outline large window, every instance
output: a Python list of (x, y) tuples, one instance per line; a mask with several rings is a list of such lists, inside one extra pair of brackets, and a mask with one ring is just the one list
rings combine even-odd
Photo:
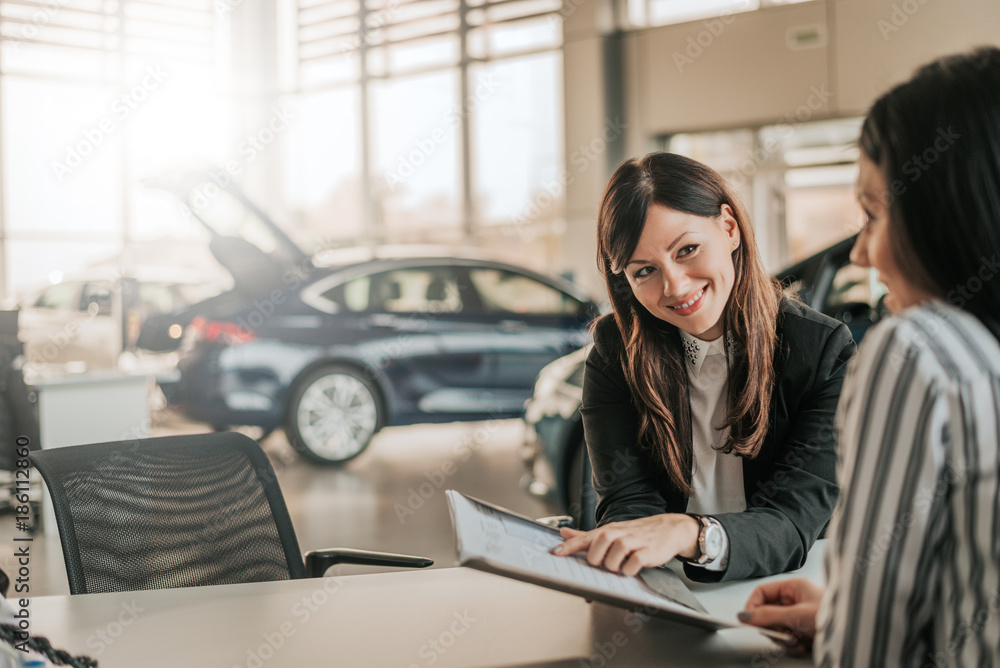
[(401, 241), (426, 240), (462, 230), (462, 203), (460, 173), (461, 145), (461, 121), (458, 114), (459, 84), (458, 72), (453, 69), (374, 81), (371, 88), (371, 116), (373, 169), (375, 177), (370, 182), (376, 218), (384, 227), (384, 237)]
[(728, 16), (769, 7), (809, 2), (815, 0), (627, 0), (627, 23), (634, 28), (659, 26)]
[[(180, 207), (142, 184), (143, 178), (193, 159), (222, 163), (230, 152), (231, 109), (227, 91), (226, 21), (208, 0), (69, 0), (58, 2), (35, 0), (0, 0), (0, 66), (0, 98), (3, 108), (0, 130), (3, 206), (0, 216), (0, 292), (9, 297), (94, 261), (109, 260), (146, 240), (189, 239), (201, 233)], [(159, 244), (156, 251), (160, 261), (170, 262), (170, 245)]]
[(224, 182), (235, 181), (309, 253), (357, 243), (482, 241), (492, 245), (501, 234), (511, 248), (540, 231), (562, 230), (563, 192), (558, 180), (562, 165), (561, 0), (276, 0), (276, 15), (264, 4), (235, 0), (0, 0), (0, 157), (3, 161), (0, 226), (0, 293), (6, 297), (88, 264), (138, 262), (190, 265), (193, 252), (206, 250), (207, 233), (177, 200), (144, 184), (164, 169), (213, 167)]
[[(532, 214), (531, 225), (551, 229), (562, 220), (563, 201), (558, 179), (562, 164), (561, 0), (284, 0), (289, 34), (282, 41), (282, 84), (308, 120), (301, 124), (285, 158), (288, 166), (308, 162), (325, 168), (323, 176), (310, 173), (284, 183), (286, 199), (294, 205), (303, 233), (341, 245), (359, 241), (404, 243), (466, 241), (523, 229), (526, 210)], [(326, 116), (308, 112), (325, 104)]]
[(860, 129), (860, 118), (836, 120), (777, 125), (718, 132), (678, 134), (663, 139), (663, 148), (702, 161), (720, 172), (738, 193), (754, 220), (757, 237), (770, 269), (776, 270), (806, 258), (828, 246), (858, 232), (861, 214), (853, 194), (858, 153), (856, 142)]

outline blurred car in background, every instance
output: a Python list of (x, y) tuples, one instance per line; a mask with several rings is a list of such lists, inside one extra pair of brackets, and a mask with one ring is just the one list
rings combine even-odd
[(151, 316), (179, 311), (218, 292), (220, 287), (201, 274), (163, 268), (140, 268), (122, 272), (118, 267), (91, 268), (36, 290), (17, 301), (16, 307), (19, 311), (19, 338), (24, 343), (26, 362), (34, 367), (50, 366), (79, 372), (106, 369), (159, 371), (177, 361), (142, 353), (135, 347), (142, 324)]
[[(585, 363), (591, 346), (587, 346), (549, 364), (539, 373), (533, 394), (526, 406), (522, 455), (527, 471), (521, 483), (530, 494), (543, 498), (557, 512), (572, 516), (576, 526), (580, 526), (580, 510), (588, 505), (583, 502), (583, 494), (593, 493), (582, 483), (586, 452), (580, 409)], [(805, 260), (777, 273), (775, 277), (787, 292), (796, 294), (807, 305), (845, 323), (858, 343), (867, 331), (885, 313), (883, 304), (885, 289), (878, 281), (875, 270), (860, 268), (850, 263), (849, 254), (855, 240), (851, 237), (829, 247)]]
[(330, 266), (319, 266), (234, 186), (215, 187), (213, 198), (203, 198), (211, 174), (186, 172), (148, 182), (178, 196), (212, 235), (210, 251), (232, 273), (234, 289), (176, 313), (149, 319), (139, 337), (140, 346), (153, 350), (180, 349), (179, 378), (160, 384), (169, 402), (178, 405), (188, 417), (215, 427), (256, 426), (266, 431), (283, 426), (293, 448), (316, 463), (342, 463), (360, 454), (382, 426), (520, 417), (540, 368), (587, 342), (587, 325), (599, 310), (581, 289), (564, 280), (503, 263), (473, 258), (435, 257), (381, 257), (369, 251), (364, 259), (338, 260)]

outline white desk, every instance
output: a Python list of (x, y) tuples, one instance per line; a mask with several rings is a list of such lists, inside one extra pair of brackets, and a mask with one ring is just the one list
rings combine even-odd
[[(784, 658), (780, 647), (750, 629), (725, 630), (714, 634), (665, 620), (642, 617), (632, 612), (463, 567), (292, 581), (123, 593), (33, 598), (30, 604), (33, 633), (45, 635), (58, 647), (74, 654), (86, 653), (99, 660), (101, 668), (199, 668), (334, 667), (465, 668), (504, 666), (567, 668), (686, 666), (812, 665), (807, 661)], [(715, 615), (732, 620), (758, 581), (692, 587), (701, 601)], [(814, 549), (807, 566), (797, 573), (819, 580), (823, 549)]]
[[(148, 399), (152, 377), (109, 372), (43, 377), (32, 380), (31, 385), (38, 395), (40, 447), (47, 448), (147, 437), (150, 427)], [(42, 527), (45, 535), (55, 539), (59, 535), (47, 488), (42, 486)]]
[(149, 390), (153, 380), (151, 376), (125, 374), (116, 372), (97, 373), (43, 377), (32, 380), (31, 386), (38, 394), (40, 439), (43, 449), (90, 443), (148, 437), (149, 428)]

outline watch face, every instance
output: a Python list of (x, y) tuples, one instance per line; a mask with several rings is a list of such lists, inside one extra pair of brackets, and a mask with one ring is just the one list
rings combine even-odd
[(720, 555), (722, 547), (722, 536), (721, 531), (716, 525), (709, 525), (705, 531), (705, 555), (712, 561)]

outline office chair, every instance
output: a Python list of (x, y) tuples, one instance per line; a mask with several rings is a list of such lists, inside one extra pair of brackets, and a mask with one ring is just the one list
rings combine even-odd
[[(580, 530), (587, 531), (596, 528), (596, 518), (597, 494), (593, 486), (593, 475), (591, 463), (588, 454), (584, 452), (580, 481), (569, 481), (569, 484), (579, 484), (579, 508), (571, 508), (575, 526)], [(585, 443), (580, 446), (586, 448)]]
[[(569, 515), (561, 515), (538, 518), (536, 521), (555, 528), (567, 527), (585, 531), (596, 529), (596, 520), (597, 494), (593, 486), (593, 476), (591, 462), (585, 449), (583, 455), (579, 478), (574, 480), (574, 476), (568, 475), (566, 481), (567, 488), (575, 487), (577, 491), (576, 500), (570, 501), (568, 508)], [(586, 449), (586, 443), (579, 446)], [(574, 467), (570, 467), (571, 474)]]
[(346, 549), (317, 550), (306, 553), (304, 562), (273, 468), (257, 442), (237, 432), (223, 432), (82, 445), (38, 451), (29, 456), (48, 486), (58, 526), (71, 594), (125, 591), (320, 577), (333, 564), (346, 563), (384, 566), (425, 567), (434, 563), (426, 558)]

